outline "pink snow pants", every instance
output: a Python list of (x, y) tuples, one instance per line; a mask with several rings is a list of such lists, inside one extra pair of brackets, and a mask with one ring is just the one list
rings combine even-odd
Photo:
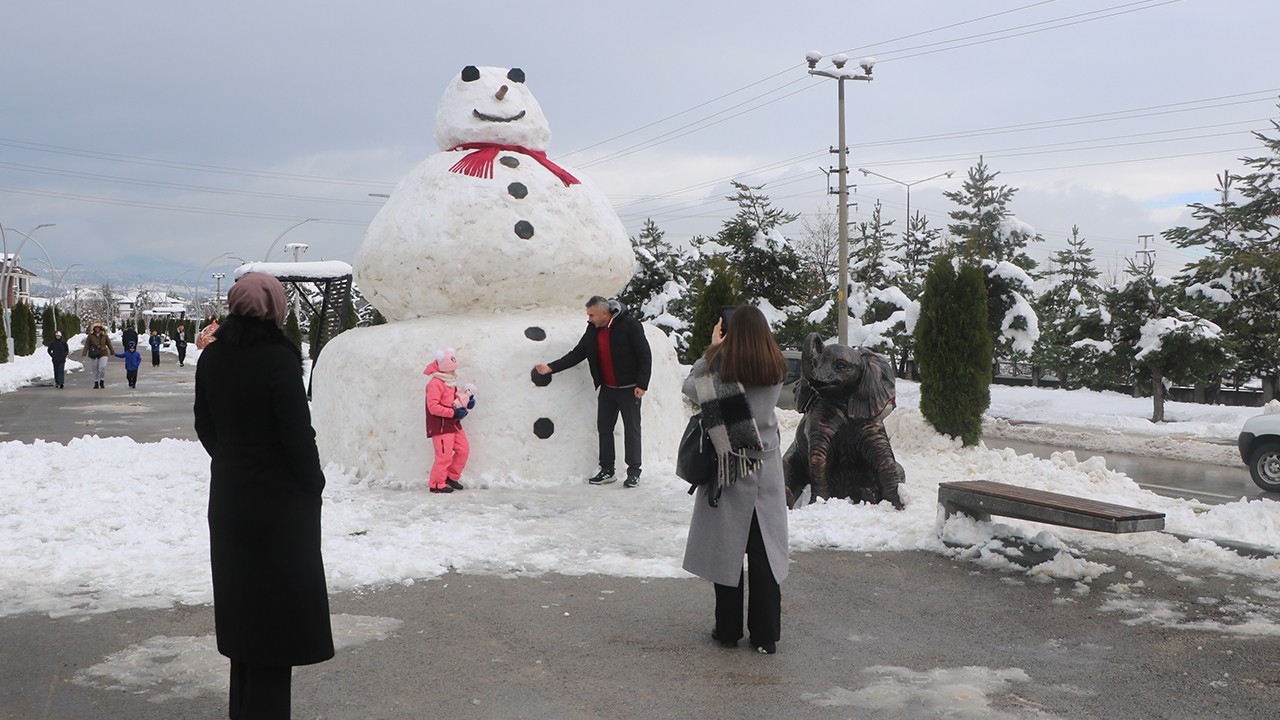
[(429, 488), (444, 488), (446, 484), (446, 478), (458, 480), (465, 467), (469, 454), (469, 442), (465, 432), (460, 428), (457, 432), (438, 435), (431, 438), (435, 456), (429, 479)]

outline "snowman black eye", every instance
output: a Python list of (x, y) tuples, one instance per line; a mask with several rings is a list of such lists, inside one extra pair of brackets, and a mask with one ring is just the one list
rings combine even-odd
[(513, 68), (508, 72), (507, 77), (510, 80), (514, 82), (521, 83), (525, 83), (525, 74), (523, 70), (519, 68)]
[(461, 79), (465, 82), (472, 82), (478, 80), (480, 76), (478, 69), (474, 66), (465, 66), (461, 73)]

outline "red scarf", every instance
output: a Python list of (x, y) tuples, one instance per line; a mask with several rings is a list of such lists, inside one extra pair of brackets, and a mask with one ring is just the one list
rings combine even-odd
[(473, 151), (462, 158), (450, 168), (451, 172), (487, 179), (493, 178), (493, 163), (499, 151), (508, 151), (517, 152), (533, 158), (562, 181), (566, 187), (581, 182), (570, 173), (547, 158), (545, 152), (526, 148), (522, 146), (491, 143), (464, 143), (451, 148), (450, 151), (461, 150)]

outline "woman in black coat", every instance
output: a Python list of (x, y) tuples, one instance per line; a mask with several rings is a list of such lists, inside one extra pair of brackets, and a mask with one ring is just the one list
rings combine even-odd
[(228, 292), (229, 317), (200, 357), (196, 373), (195, 430), (211, 458), (211, 487), (208, 513), (217, 643), (219, 652), (231, 659), (230, 718), (289, 718), (291, 666), (322, 662), (334, 656), (320, 534), (321, 493), (325, 485), (301, 375), (301, 352), (281, 331), (287, 307), (283, 288), (277, 279), (260, 273), (247, 273)]

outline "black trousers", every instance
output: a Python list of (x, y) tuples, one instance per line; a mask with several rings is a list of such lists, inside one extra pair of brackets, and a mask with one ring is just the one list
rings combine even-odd
[[(781, 597), (780, 588), (772, 573), (757, 519), (753, 512), (746, 550), (750, 570), (746, 574), (748, 580), (749, 602), (747, 617), (747, 628), (753, 642), (777, 642), (780, 636), (781, 616)], [(714, 584), (716, 601), (715, 614), (716, 636), (723, 640), (736, 640), (742, 638), (743, 618), (743, 578), (741, 573), (737, 586)]]
[(132, 370), (126, 370), (126, 376), (128, 384), (131, 388), (136, 386), (138, 372), (137, 368)]
[(186, 344), (182, 344), (176, 346), (178, 357), (180, 364), (185, 362), (186, 348)]
[(153, 366), (160, 366), (160, 350), (153, 350), (151, 354), (151, 360)]
[(63, 387), (65, 380), (65, 359), (61, 361), (53, 361), (53, 365), (55, 385), (58, 387)]
[(229, 718), (233, 720), (289, 720), (291, 703), (291, 667), (260, 667), (247, 665), (231, 659)]
[(621, 415), (624, 429), (624, 457), (629, 473), (638, 476), (641, 470), (641, 399), (635, 396), (635, 386), (621, 388), (602, 385), (599, 389), (597, 422), (599, 437), (599, 462), (600, 468), (611, 472), (615, 470), (616, 454), (613, 434), (619, 414)]

